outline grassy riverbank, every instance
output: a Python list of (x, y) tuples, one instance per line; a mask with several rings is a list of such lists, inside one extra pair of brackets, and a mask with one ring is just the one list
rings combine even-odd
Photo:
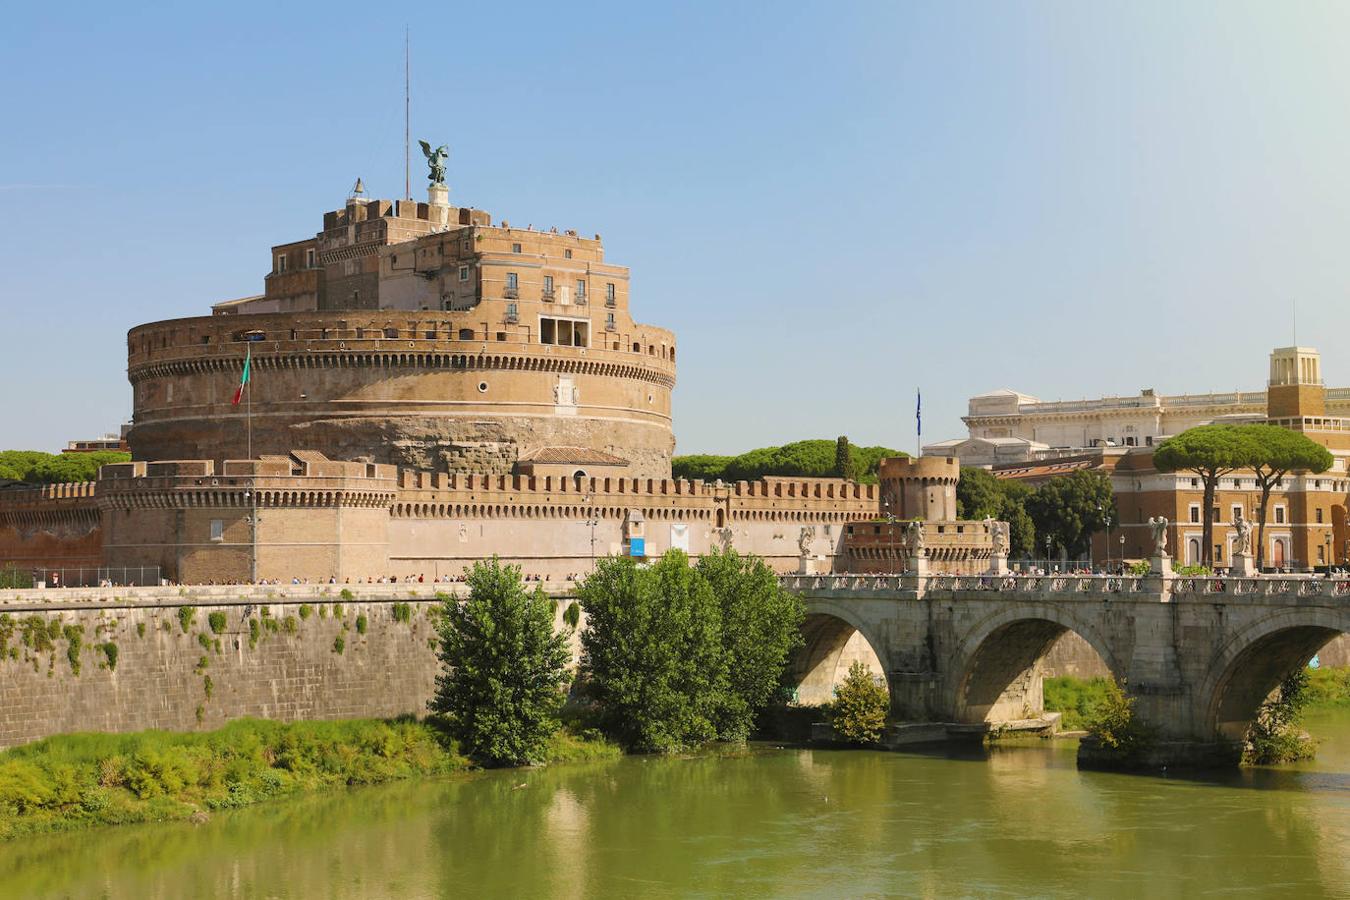
[[(217, 811), (339, 786), (373, 784), (421, 776), (441, 775), (473, 768), (473, 763), (434, 722), (405, 719), (283, 723), (245, 718), (212, 732), (192, 733), (149, 731), (126, 734), (87, 733), (57, 736), (0, 753), (0, 839), (98, 825), (187, 819)], [(555, 735), (549, 747), (548, 762), (570, 762), (616, 757), (621, 750), (593, 734), (564, 730)]]

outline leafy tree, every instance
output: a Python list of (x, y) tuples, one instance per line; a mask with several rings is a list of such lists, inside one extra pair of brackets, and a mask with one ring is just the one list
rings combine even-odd
[(1004, 506), (1004, 491), (999, 479), (983, 468), (962, 466), (960, 470), (956, 492), (958, 515), (964, 519), (979, 520), (992, 516), (998, 518)]
[(1136, 761), (1146, 752), (1156, 737), (1154, 729), (1137, 719), (1134, 714), (1134, 698), (1128, 696), (1116, 679), (1107, 679), (1104, 695), (1089, 714), (1084, 724), (1091, 737), (1102, 747), (1127, 762)]
[(1089, 550), (1091, 534), (1104, 528), (1106, 515), (1116, 519), (1113, 493), (1109, 479), (1102, 472), (1079, 470), (1069, 475), (1052, 479), (1039, 486), (1026, 500), (1026, 509), (1032, 520), (1037, 534), (1051, 537), (1055, 545), (1062, 547), (1072, 556), (1083, 555)]
[(1036, 527), (1027, 511), (1027, 502), (1033, 491), (1021, 481), (995, 478), (987, 469), (975, 467), (961, 467), (957, 490), (958, 515), (967, 519), (980, 520), (989, 517), (1009, 523), (1009, 554), (1014, 557), (1030, 555), (1035, 552)]
[(704, 454), (675, 456), (672, 461), (672, 474), (675, 479), (699, 479), (712, 482), (720, 478), (724, 480), (726, 467), (736, 457)]
[[(733, 457), (701, 454), (675, 457), (672, 461), (673, 476), (679, 478), (699, 478), (710, 481), (719, 478), (725, 481), (755, 480), (766, 476), (835, 477), (839, 473), (838, 441), (806, 440), (780, 446), (759, 448)], [(860, 447), (849, 443), (849, 470), (856, 479), (865, 483), (876, 483), (879, 460), (890, 457), (906, 457), (906, 453), (882, 446)]]
[(875, 744), (880, 742), (889, 708), (889, 697), (885, 687), (878, 683), (865, 663), (855, 660), (851, 665), (847, 676), (837, 688), (835, 698), (829, 708), (830, 722), (837, 736), (850, 743)]
[(1310, 758), (1315, 755), (1316, 743), (1304, 735), (1300, 726), (1303, 714), (1311, 699), (1309, 689), (1310, 678), (1306, 667), (1302, 667), (1283, 679), (1277, 692), (1262, 703), (1247, 733), (1244, 761), (1256, 765), (1268, 765)]
[(720, 606), (722, 649), (728, 680), (717, 722), (719, 737), (724, 740), (743, 740), (748, 736), (755, 717), (775, 696), (792, 652), (802, 644), (800, 626), (804, 618), (804, 605), (799, 597), (781, 588), (775, 574), (760, 557), (739, 555), (734, 549), (705, 555), (696, 566), (697, 573), (707, 581)]
[(582, 635), (583, 669), (593, 695), (599, 703), (601, 723), (607, 733), (632, 750), (669, 752), (714, 739), (728, 684), (722, 641), (719, 601), (707, 579), (698, 574), (682, 551), (672, 549), (651, 567), (639, 567), (631, 557), (613, 557), (603, 560), (576, 592), (588, 619)]
[(73, 453), (51, 454), (35, 451), (0, 451), (0, 479), (13, 479), (35, 484), (80, 482), (94, 480), (100, 467), (105, 464), (130, 461), (131, 457), (129, 453), (118, 451), (100, 451), (88, 453)]
[(1327, 449), (1300, 433), (1274, 425), (1264, 424), (1236, 426), (1243, 438), (1251, 443), (1250, 463), (1261, 494), (1259, 503), (1257, 545), (1257, 567), (1263, 566), (1265, 545), (1264, 536), (1267, 521), (1269, 497), (1272, 489), (1282, 478), (1292, 472), (1304, 471), (1318, 473), (1326, 471), (1333, 463), (1333, 457)]
[(436, 692), (429, 708), (448, 717), (468, 752), (487, 765), (512, 765), (541, 760), (558, 724), (557, 715), (563, 700), (561, 689), (567, 681), (566, 667), (570, 657), (565, 638), (553, 630), (552, 603), (540, 587), (529, 593), (523, 586), (520, 567), (504, 565), (496, 558), (475, 563), (467, 578), (469, 594), (465, 600), (443, 597), (437, 626), (442, 670), (436, 679)]
[(848, 438), (844, 436), (839, 436), (836, 442), (835, 469), (835, 475), (840, 478), (853, 480), (854, 474), (853, 462)]
[(1236, 470), (1249, 467), (1254, 463), (1257, 450), (1238, 427), (1229, 425), (1205, 425), (1189, 429), (1162, 442), (1153, 453), (1154, 468), (1161, 472), (1191, 471), (1201, 477), (1203, 492), (1202, 563), (1208, 566), (1213, 564), (1213, 507), (1218, 482), (1220, 478)]
[(1029, 486), (1017, 480), (1000, 480), (999, 485), (1003, 495), (999, 514), (994, 517), (1009, 523), (1009, 552), (1013, 557), (1034, 555), (1036, 545), (1036, 525), (1027, 510), (1028, 501), (1034, 492)]

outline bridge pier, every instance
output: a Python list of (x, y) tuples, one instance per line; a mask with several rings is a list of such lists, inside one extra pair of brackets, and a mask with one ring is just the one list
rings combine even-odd
[[(1287, 675), (1304, 665), (1324, 644), (1350, 629), (1350, 580), (1297, 577), (1181, 578), (1163, 572), (1143, 577), (1077, 576), (786, 576), (784, 586), (801, 594), (818, 629), (862, 637), (885, 673), (894, 720), (916, 723), (942, 723), (977, 729), (1035, 718), (1044, 712), (1042, 660), (1057, 640), (1071, 630), (1091, 646), (1133, 702), (1134, 717), (1153, 735), (1148, 748), (1134, 763), (1148, 768), (1235, 765), (1241, 741), (1260, 705)], [(1080, 759), (1088, 767), (1106, 764), (1107, 753), (1085, 741)], [(812, 693), (828, 698), (821, 669)]]

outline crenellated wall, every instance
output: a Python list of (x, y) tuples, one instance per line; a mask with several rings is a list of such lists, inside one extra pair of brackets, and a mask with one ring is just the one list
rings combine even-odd
[[(91, 565), (158, 566), (164, 578), (184, 584), (249, 583), (261, 579), (353, 582), (420, 575), (427, 579), (458, 575), (475, 560), (497, 555), (521, 565), (528, 574), (558, 581), (590, 571), (595, 557), (636, 554), (640, 538), (648, 558), (675, 547), (697, 556), (725, 546), (762, 556), (779, 572), (839, 570), (845, 525), (875, 515), (878, 487), (830, 479), (775, 478), (730, 484), (654, 478), (499, 475), (448, 475), (367, 463), (333, 461), (312, 450), (249, 461), (135, 462), (105, 466), (99, 482), (80, 488), (80, 496), (70, 500), (99, 532), (99, 551), (90, 555)], [(50, 501), (39, 497), (12, 504), (0, 493), (0, 516), (39, 516)], [(43, 547), (30, 541), (25, 560), (42, 558)], [(74, 549), (57, 536), (53, 560)]]

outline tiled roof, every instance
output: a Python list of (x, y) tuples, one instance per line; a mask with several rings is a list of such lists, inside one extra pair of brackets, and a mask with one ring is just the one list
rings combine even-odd
[(560, 446), (542, 448), (523, 457), (522, 461), (547, 464), (580, 464), (622, 466), (628, 465), (628, 460), (590, 448)]

